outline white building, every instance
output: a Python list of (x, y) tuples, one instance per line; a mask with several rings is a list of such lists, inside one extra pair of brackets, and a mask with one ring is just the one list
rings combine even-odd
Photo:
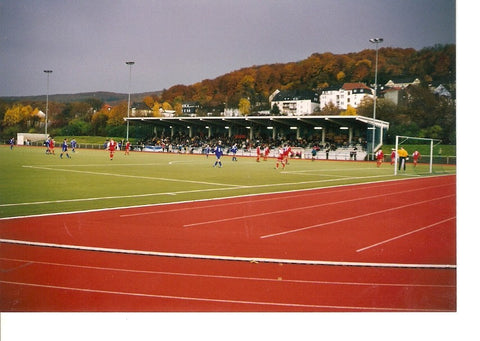
[(314, 113), (319, 111), (320, 103), (319, 94), (316, 92), (308, 90), (286, 90), (284, 91), (278, 91), (273, 97), (271, 103), (271, 108), (273, 108), (276, 104), (280, 110), (280, 114), (290, 116), (306, 115), (310, 115)]
[(340, 109), (346, 110), (348, 106), (355, 108), (357, 108), (360, 104), (366, 97), (373, 98), (373, 90), (363, 83), (344, 83), (340, 89), (331, 88), (327, 88), (323, 90), (320, 98), (320, 109), (322, 109), (329, 103), (331, 103)]

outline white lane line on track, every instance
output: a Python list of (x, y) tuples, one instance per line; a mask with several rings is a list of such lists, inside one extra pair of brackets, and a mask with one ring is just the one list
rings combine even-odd
[[(408, 190), (393, 192), (389, 192), (387, 193), (349, 199), (332, 202), (322, 203), (313, 205), (303, 206), (295, 208), (289, 208), (287, 212), (307, 210), (314, 208), (317, 208), (325, 206), (342, 204), (356, 201), (382, 197), (408, 193), (416, 191), (422, 191), (428, 189), (448, 186), (445, 184), (440, 184), (442, 185), (428, 186), (429, 187), (416, 188)], [(278, 210), (276, 211), (271, 211), (262, 213), (232, 217), (221, 219), (200, 222), (188, 224), (183, 225), (183, 227), (189, 227), (212, 224), (217, 223), (236, 220), (252, 218), (257, 217), (270, 215), (274, 214), (285, 213), (285, 210)]]
[(414, 230), (397, 236), (392, 238), (387, 239), (383, 241), (367, 246), (363, 248), (357, 249), (356, 252), (361, 252), (371, 248), (399, 239), (404, 237), (421, 231), (430, 228), (434, 227), (449, 221), (456, 219), (456, 217), (452, 217), (445, 219), (420, 228)]
[(324, 309), (358, 310), (373, 311), (398, 311), (411, 312), (415, 311), (420, 312), (444, 312), (448, 310), (434, 309), (416, 309), (388, 307), (373, 307), (351, 306), (321, 305), (296, 303), (280, 302), (252, 301), (214, 298), (180, 296), (142, 293), (94, 289), (86, 288), (80, 288), (61, 286), (49, 285), (32, 283), (8, 281), (0, 280), (0, 283), (21, 286), (37, 287), (62, 290), (94, 293), (120, 295), (166, 299), (209, 302), (236, 304), (258, 305), (290, 307), (295, 308)]
[[(108, 271), (132, 273), (188, 277), (214, 278), (221, 279), (228, 279), (254, 281), (279, 282), (279, 278), (252, 277), (225, 275), (206, 274), (163, 271), (144, 270), (106, 267), (81, 265), (39, 261), (23, 259), (9, 258), (0, 257), (0, 260), (18, 262), (23, 264), (17, 267), (13, 268), (15, 270), (34, 264), (73, 268), (78, 268), (92, 270)], [(282, 278), (281, 281), (288, 283), (317, 284), (322, 285), (338, 285), (361, 286), (376, 286), (399, 287), (432, 287), (455, 288), (456, 285), (445, 284), (393, 283), (367, 282), (332, 281), (294, 279)], [(6, 272), (10, 272), (13, 269), (8, 269)]]
[(392, 263), (354, 262), (311, 260), (287, 259), (280, 258), (248, 257), (213, 255), (194, 254), (138, 250), (109, 248), (99, 247), (63, 244), (7, 239), (0, 239), (0, 243), (4, 243), (20, 245), (65, 249), (87, 251), (137, 255), (140, 256), (151, 256), (168, 257), (185, 258), (205, 260), (220, 260), (246, 262), (273, 263), (313, 265), (351, 266), (362, 267), (374, 267), (397, 268), (417, 268), (440, 269), (455, 269), (457, 265), (443, 264), (414, 264)]
[(411, 203), (404, 205), (382, 210), (380, 210), (363, 214), (336, 220), (323, 223), (317, 224), (295, 229), (280, 232), (266, 235), (260, 237), (261, 239), (274, 237), (303, 231), (338, 223), (357, 219), (379, 214), (401, 209), (408, 207), (417, 205), (427, 203), (438, 200), (441, 200), (455, 196), (455, 194), (451, 194), (453, 195), (449, 195), (431, 199)]

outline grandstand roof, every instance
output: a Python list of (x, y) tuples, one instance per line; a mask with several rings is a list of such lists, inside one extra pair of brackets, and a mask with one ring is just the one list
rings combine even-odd
[(342, 116), (338, 115), (320, 116), (315, 116), (309, 115), (307, 116), (243, 116), (239, 117), (221, 116), (193, 117), (185, 117), (181, 116), (173, 117), (124, 117), (124, 121), (135, 122), (139, 122), (157, 125), (158, 126), (181, 126), (185, 127), (189, 125), (204, 126), (209, 124), (223, 126), (227, 124), (233, 124), (246, 127), (254, 125), (265, 126), (271, 126), (294, 127), (300, 125), (314, 127), (320, 127), (329, 125), (350, 126), (362, 126), (366, 128), (374, 125), (379, 128), (388, 129), (390, 127), (388, 122), (363, 116)]

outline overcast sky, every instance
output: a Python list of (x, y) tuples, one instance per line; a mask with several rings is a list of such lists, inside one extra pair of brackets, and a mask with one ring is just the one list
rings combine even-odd
[(109, 91), (127, 93), (129, 89), (129, 68), (124, 62), (133, 60), (131, 92), (157, 91), (178, 84), (191, 84), (248, 66), (302, 60), (316, 52), (348, 53), (374, 47), (367, 39), (374, 37), (384, 37), (382, 46), (420, 49), (438, 44), (456, 43), (455, 28), (455, 0), (215, 0), (0, 0), (0, 96), (42, 95), (47, 92), (47, 77), (43, 70), (51, 68), (49, 94), (59, 94), (97, 91)]

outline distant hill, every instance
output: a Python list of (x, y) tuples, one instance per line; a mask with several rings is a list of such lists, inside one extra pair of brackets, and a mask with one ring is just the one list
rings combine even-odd
[[(49, 95), (49, 101), (62, 103), (79, 102), (93, 98), (100, 100), (106, 104), (115, 105), (123, 101), (127, 101), (128, 95), (123, 93), (105, 92), (100, 91), (98, 92), (89, 92), (73, 94), (55, 94)], [(38, 102), (45, 101), (47, 95), (39, 95), (35, 96), (22, 96), (0, 97), (1, 100), (12, 102)], [(162, 92), (159, 91), (140, 93), (131, 94), (131, 101), (136, 102), (143, 101), (144, 97), (151, 95), (158, 95)]]

